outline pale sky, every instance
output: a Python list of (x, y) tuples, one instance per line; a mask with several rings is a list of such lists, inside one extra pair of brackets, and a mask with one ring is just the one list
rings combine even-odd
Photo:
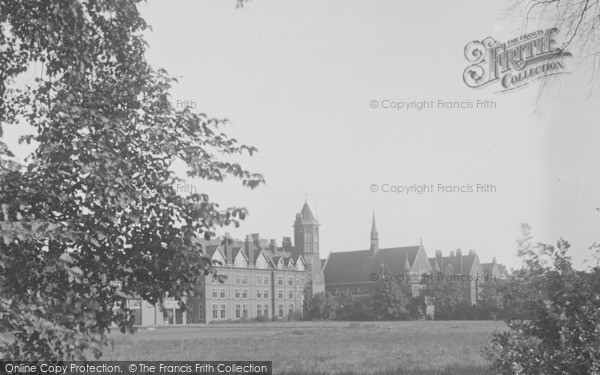
[[(418, 244), (421, 237), (429, 257), (437, 250), (476, 250), (482, 262), (490, 262), (493, 256), (510, 267), (518, 265), (515, 242), (520, 236), (520, 222), (529, 223), (539, 241), (554, 241), (561, 236), (573, 243), (572, 255), (578, 265), (589, 256), (588, 246), (598, 239), (600, 196), (600, 172), (597, 167), (600, 132), (597, 120), (599, 97), (586, 100), (586, 74), (577, 70), (577, 55), (566, 63), (572, 74), (560, 76), (560, 89), (544, 99), (535, 115), (537, 85), (498, 95), (499, 86), (472, 89), (463, 84), (462, 75), (468, 63), (463, 54), (465, 44), (491, 36), (503, 42), (525, 33), (517, 19), (506, 17), (508, 2), (457, 1), (449, 2), (252, 0), (242, 9), (235, 9), (235, 1), (214, 0), (149, 1), (141, 11), (154, 30), (148, 36), (150, 61), (181, 80), (173, 91), (173, 100), (191, 100), (197, 104), (196, 110), (217, 117), (228, 117), (232, 122), (227, 131), (234, 137), (259, 149), (257, 156), (245, 159), (243, 165), (264, 175), (268, 183), (251, 192), (232, 178), (218, 184), (197, 180), (188, 181), (223, 205), (246, 206), (251, 213), (239, 229), (224, 229), (241, 238), (250, 233), (260, 233), (263, 238), (293, 237), (292, 224), (308, 193), (308, 201), (320, 224), (321, 258), (331, 252), (368, 249), (372, 210), (375, 206), (381, 248)], [(496, 101), (497, 109), (432, 109), (405, 111), (369, 107), (372, 100)], [(469, 185), (495, 184), (496, 193), (426, 193), (421, 195), (370, 192), (370, 185)], [(534, 31), (549, 25), (532, 25), (525, 31)]]

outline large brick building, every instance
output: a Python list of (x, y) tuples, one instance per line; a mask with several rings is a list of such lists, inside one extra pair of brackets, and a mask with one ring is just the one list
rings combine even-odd
[(208, 241), (201, 239), (196, 240), (202, 247), (204, 253), (212, 260), (221, 264), (216, 266), (217, 274), (227, 276), (223, 284), (210, 275), (198, 286), (200, 293), (196, 296), (190, 296), (186, 299), (187, 311), (182, 312), (175, 300), (166, 299), (163, 306), (166, 313), (164, 315), (160, 308), (133, 296), (126, 297), (128, 307), (130, 307), (138, 325), (148, 326), (196, 323), (209, 323), (213, 321), (264, 318), (283, 318), (302, 314), (304, 299), (313, 294), (324, 291), (325, 287), (319, 254), (319, 224), (306, 202), (300, 212), (296, 215), (294, 223), (294, 245), (289, 237), (284, 237), (280, 247), (274, 239), (269, 240), (260, 238), (259, 234), (247, 235), (244, 240), (233, 239), (228, 235)]
[[(402, 247), (384, 248), (379, 248), (379, 238), (376, 225), (375, 216), (373, 215), (369, 249), (330, 253), (324, 264), (323, 272), (325, 277), (325, 291), (337, 294), (343, 293), (358, 294), (368, 294), (377, 284), (379, 280), (384, 279), (397, 280), (402, 282), (406, 281), (417, 280), (419, 275), (430, 273), (431, 269), (423, 244)], [(418, 288), (416, 283), (412, 293), (416, 294)], [(402, 281), (398, 279), (402, 276)]]
[(182, 312), (175, 301), (167, 300), (165, 306), (167, 313), (164, 317), (159, 308), (137, 298), (128, 298), (128, 306), (132, 308), (137, 322), (141, 325), (164, 325), (194, 323), (208, 323), (216, 321), (260, 318), (283, 318), (302, 314), (305, 299), (311, 295), (325, 291), (338, 294), (368, 295), (381, 279), (395, 279), (411, 284), (413, 295), (417, 295), (424, 285), (421, 281), (423, 275), (437, 276), (441, 274), (468, 277), (461, 285), (466, 299), (472, 303), (476, 303), (481, 282), (508, 277), (506, 268), (495, 261), (481, 264), (474, 250), (465, 255), (459, 250), (443, 257), (441, 250), (435, 251), (435, 257), (429, 259), (421, 240), (417, 245), (400, 247), (380, 248), (375, 216), (373, 215), (369, 249), (330, 253), (327, 259), (321, 260), (319, 254), (319, 224), (306, 202), (293, 221), (294, 235), (294, 244), (290, 237), (284, 237), (280, 246), (275, 239), (262, 239), (259, 234), (252, 234), (241, 240), (231, 238), (229, 234), (209, 241), (198, 239), (206, 255), (221, 264), (216, 267), (218, 274), (227, 276), (225, 283), (221, 283), (209, 275), (199, 287), (202, 294), (187, 298), (188, 311)]
[(373, 216), (369, 249), (361, 250), (330, 253), (323, 266), (326, 291), (336, 294), (368, 295), (381, 279), (410, 283), (413, 295), (417, 295), (427, 281), (439, 280), (458, 283), (466, 300), (473, 304), (477, 303), (481, 283), (507, 277), (506, 268), (496, 262), (481, 264), (478, 255), (472, 250), (467, 254), (463, 254), (460, 249), (450, 252), (449, 256), (443, 256), (441, 250), (436, 250), (434, 258), (428, 258), (422, 241), (417, 245), (401, 247), (379, 248), (379, 239), (374, 214)]
[(280, 247), (275, 240), (261, 239), (259, 234), (247, 235), (244, 241), (232, 239), (227, 233), (224, 237), (209, 241), (199, 240), (207, 256), (223, 265), (215, 267), (218, 274), (227, 276), (225, 283), (221, 283), (209, 275), (201, 286), (201, 296), (188, 298), (187, 304), (189, 308), (187, 319), (188, 323), (208, 323), (213, 321), (262, 318), (285, 318), (291, 315), (302, 315), (304, 299), (313, 294), (324, 291), (324, 280), (319, 255), (319, 225), (306, 202), (301, 211), (296, 216), (294, 223), (294, 246), (289, 237), (284, 237)]

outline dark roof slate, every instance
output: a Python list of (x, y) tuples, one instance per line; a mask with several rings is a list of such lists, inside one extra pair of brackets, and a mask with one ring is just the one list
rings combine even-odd
[(325, 279), (325, 283), (330, 285), (337, 284), (355, 283), (372, 282), (371, 273), (382, 274), (382, 263), (385, 272), (397, 275), (403, 274), (406, 260), (408, 260), (409, 268), (413, 265), (419, 250), (420, 246), (413, 246), (379, 249), (377, 253), (373, 256), (371, 250), (364, 250), (343, 252), (331, 253), (324, 271)]

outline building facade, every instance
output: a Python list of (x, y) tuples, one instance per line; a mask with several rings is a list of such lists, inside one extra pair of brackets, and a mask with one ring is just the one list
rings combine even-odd
[[(171, 297), (165, 297), (163, 301), (162, 305), (154, 305), (137, 295), (130, 295), (124, 294), (121, 290), (123, 284), (119, 281), (111, 281), (110, 284), (118, 289), (118, 294), (125, 300), (125, 305), (129, 310), (134, 319), (135, 325), (140, 326), (158, 326), (181, 325), (187, 324), (187, 313), (180, 308), (178, 301)], [(184, 297), (184, 302), (187, 300)]]
[(233, 239), (227, 234), (222, 238), (211, 241), (199, 240), (206, 254), (214, 261), (218, 261), (222, 266), (215, 266), (218, 275), (224, 275), (226, 279), (223, 284), (211, 275), (207, 276), (203, 284), (198, 286), (201, 292), (200, 296), (188, 298), (188, 322), (193, 323), (247, 319), (283, 319), (302, 315), (304, 300), (313, 294), (324, 291), (324, 281), (319, 254), (319, 225), (306, 202), (294, 221), (294, 245), (292, 246), (290, 238), (284, 237), (280, 247), (275, 240), (261, 239), (259, 234), (247, 235), (244, 241)]
[(379, 237), (376, 225), (375, 216), (373, 215), (369, 249), (363, 250), (330, 253), (324, 264), (323, 271), (325, 279), (325, 291), (335, 294), (347, 294), (364, 295), (370, 293), (380, 280), (389, 280), (410, 283), (414, 296), (421, 287), (417, 282), (420, 275), (431, 273), (431, 267), (423, 244), (402, 247), (386, 248), (379, 248)]
[(250, 259), (241, 248), (237, 248), (230, 252), (232, 258), (228, 258), (220, 247), (208, 252), (212, 260), (222, 261), (223, 265), (215, 267), (218, 275), (224, 275), (227, 279), (222, 283), (211, 275), (207, 276), (204, 283), (199, 286), (200, 296), (188, 298), (189, 323), (208, 323), (216, 321), (264, 318), (264, 319), (283, 318), (297, 314), (301, 314), (305, 295), (305, 288), (309, 279), (304, 259), (300, 256), (294, 257), (279, 258), (275, 261), (263, 250), (257, 252), (255, 260)]
[[(507, 272), (505, 267), (496, 263), (496, 259), (491, 263), (481, 264), (478, 255), (472, 250), (467, 254), (463, 254), (460, 249), (450, 252), (449, 256), (443, 256), (442, 251), (437, 249), (433, 258), (428, 258), (422, 240), (418, 245), (388, 248), (380, 248), (375, 216), (373, 215), (369, 250), (361, 250), (330, 253), (323, 265), (326, 291), (335, 294), (352, 294), (356, 296), (365, 296), (370, 294), (380, 280), (388, 280), (411, 284), (413, 296), (419, 294), (425, 287), (427, 282), (440, 281), (458, 283), (465, 300), (473, 304), (477, 303), (480, 290), (482, 283), (507, 278)], [(428, 300), (428, 307), (433, 303)]]
[[(474, 250), (464, 255), (460, 249), (445, 256), (438, 249), (433, 258), (428, 258), (422, 241), (417, 245), (387, 248), (381, 248), (374, 213), (372, 220), (369, 249), (330, 253), (326, 259), (320, 260), (319, 237), (319, 224), (306, 202), (293, 221), (293, 245), (290, 237), (284, 237), (280, 247), (275, 239), (262, 239), (259, 234), (247, 235), (244, 240), (233, 239), (229, 234), (209, 241), (197, 239), (205, 255), (220, 265), (215, 266), (218, 275), (226, 276), (223, 283), (209, 274), (198, 287), (200, 294), (186, 298), (187, 310), (183, 313), (175, 300), (165, 299), (164, 310), (139, 298), (127, 297), (127, 304), (135, 317), (137, 325), (150, 326), (210, 323), (220, 321), (251, 319), (283, 319), (301, 316), (305, 299), (324, 291), (336, 294), (351, 294), (357, 296), (368, 296), (381, 279), (409, 283), (414, 297), (424, 288), (423, 275), (431, 275), (432, 280), (440, 275), (458, 277), (465, 299), (473, 304), (477, 303), (481, 283), (509, 277), (506, 268), (495, 261), (481, 264)], [(433, 316), (433, 300), (428, 298), (426, 314)]]
[(437, 249), (434, 258), (428, 258), (431, 264), (434, 277), (438, 279), (442, 276), (442, 280), (446, 279), (450, 282), (458, 283), (463, 293), (463, 297), (472, 304), (476, 304), (478, 300), (478, 296), (480, 288), (480, 284), (485, 278), (484, 271), (479, 260), (478, 256), (474, 250), (469, 251), (467, 255), (463, 255), (461, 249), (457, 249), (456, 252), (451, 251), (449, 256), (443, 256), (442, 251)]

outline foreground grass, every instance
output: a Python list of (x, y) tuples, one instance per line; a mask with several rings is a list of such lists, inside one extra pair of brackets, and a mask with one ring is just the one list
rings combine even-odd
[(352, 323), (343, 322), (321, 323), (300, 322), (293, 324), (271, 324), (267, 323), (247, 325), (212, 326), (196, 328), (159, 329), (153, 332), (141, 332), (133, 336), (115, 336), (114, 350), (105, 354), (106, 360), (238, 360), (272, 360), (274, 373), (279, 374), (471, 374), (485, 374), (489, 365), (482, 356), (481, 350), (488, 343), (492, 332), (506, 330), (503, 322), (457, 321), (444, 322), (416, 321), (412, 322), (370, 322)]

